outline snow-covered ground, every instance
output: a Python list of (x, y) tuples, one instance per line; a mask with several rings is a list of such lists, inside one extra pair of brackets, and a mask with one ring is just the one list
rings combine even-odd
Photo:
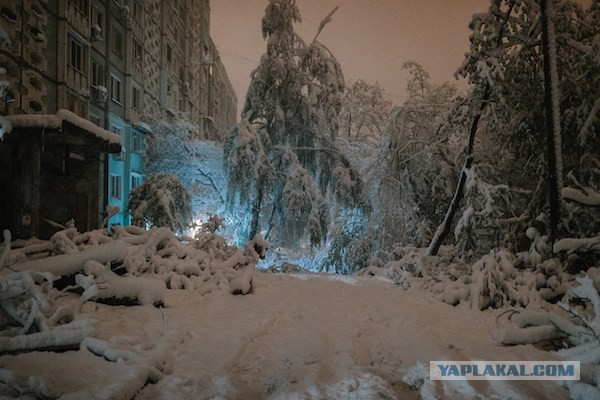
[[(163, 309), (152, 305), (116, 306), (86, 302), (77, 318), (94, 320), (94, 331), (82, 344), (79, 350), (61, 352), (31, 352), (0, 357), (0, 394), (10, 397), (20, 393), (26, 398), (109, 399), (339, 399), (481, 398), (514, 399), (568, 398), (568, 392), (554, 382), (512, 381), (432, 382), (428, 380), (429, 360), (551, 360), (553, 355), (530, 346), (503, 347), (495, 344), (491, 334), (498, 311), (479, 312), (462, 305), (455, 307), (436, 301), (430, 293), (414, 289), (402, 290), (388, 281), (365, 276), (349, 277), (321, 274), (277, 274), (269, 272), (254, 272), (253, 293), (244, 296), (231, 294), (225, 290), (215, 290), (203, 295), (199, 290), (166, 290)], [(78, 304), (80, 295), (72, 293), (58, 298), (56, 304)], [(419, 386), (418, 377), (425, 377), (424, 385)]]

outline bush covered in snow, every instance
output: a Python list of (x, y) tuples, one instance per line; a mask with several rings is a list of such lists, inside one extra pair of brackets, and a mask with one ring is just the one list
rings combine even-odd
[(131, 191), (129, 200), (128, 209), (132, 216), (134, 225), (143, 226), (147, 224), (153, 226), (164, 227), (168, 227), (176, 231), (185, 231), (190, 225), (192, 220), (191, 209), (191, 196), (187, 190), (175, 175), (162, 173), (148, 176), (141, 185)]

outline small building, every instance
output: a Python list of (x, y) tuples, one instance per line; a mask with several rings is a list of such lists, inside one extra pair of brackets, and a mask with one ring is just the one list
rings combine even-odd
[[(236, 123), (235, 94), (210, 35), (210, 0), (60, 0), (48, 1), (14, 0), (1, 2), (0, 13), (0, 115), (15, 118), (14, 131), (8, 136), (0, 151), (11, 153), (1, 156), (1, 162), (9, 160), (14, 169), (24, 165), (29, 146), (56, 146), (45, 141), (48, 135), (58, 135), (58, 147), (69, 143), (68, 150), (41, 152), (40, 168), (57, 167), (58, 182), (62, 182), (84, 163), (88, 171), (95, 163), (100, 163), (99, 196), (93, 191), (85, 198), (96, 198), (101, 213), (106, 205), (120, 209), (109, 221), (109, 225), (126, 225), (130, 223), (127, 207), (129, 193), (144, 180), (144, 137), (157, 122), (185, 120), (198, 128), (201, 138), (222, 140), (222, 133)], [(23, 185), (21, 195), (34, 203), (2, 203), (0, 229), (19, 226), (19, 237), (29, 230), (37, 234), (49, 224), (39, 222), (32, 208), (38, 204), (37, 198), (30, 198)], [(89, 215), (76, 217), (77, 229), (97, 226), (97, 213), (91, 210)], [(120, 138), (119, 151), (113, 145), (107, 147), (97, 129)], [(42, 217), (61, 223), (64, 215), (57, 209)], [(72, 124), (73, 116), (80, 122), (87, 120), (96, 126)], [(14, 212), (25, 217), (24, 223), (15, 223)], [(71, 151), (71, 141), (78, 142), (80, 151)], [(34, 166), (31, 174), (45, 175)], [(13, 158), (13, 151), (24, 152)], [(75, 206), (69, 205), (64, 208), (73, 211)], [(22, 115), (32, 115), (35, 119), (28, 119)], [(81, 190), (70, 188), (72, 194)], [(38, 206), (44, 207), (43, 197)], [(18, 211), (5, 205), (17, 206)]]
[(35, 237), (47, 239), (57, 230), (52, 223), (64, 224), (72, 218), (79, 232), (100, 228), (106, 213), (100, 207), (107, 166), (106, 161), (108, 153), (119, 153), (121, 149), (119, 136), (105, 130), (67, 110), (59, 110), (57, 114), (15, 115), (6, 117), (13, 129), (5, 134), (0, 142), (0, 185), (3, 189), (0, 193), (0, 226), (9, 230), (14, 238), (24, 238)]

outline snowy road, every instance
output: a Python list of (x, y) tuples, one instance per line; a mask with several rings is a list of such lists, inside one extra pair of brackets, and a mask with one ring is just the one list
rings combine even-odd
[[(420, 361), (425, 367), (426, 377), (430, 360), (550, 360), (552, 355), (529, 346), (501, 347), (495, 344), (489, 332), (494, 326), (496, 312), (475, 312), (465, 307), (453, 307), (435, 300), (427, 293), (414, 290), (404, 291), (388, 283), (365, 277), (353, 278), (323, 275), (289, 275), (255, 273), (255, 293), (238, 297), (222, 291), (201, 296), (194, 291), (169, 290), (163, 311), (151, 306), (126, 307), (87, 303), (81, 316), (96, 320), (94, 337), (100, 339), (100, 352), (108, 359), (114, 353), (116, 362), (107, 361), (85, 349), (62, 353), (32, 353), (16, 356), (7, 355), (0, 357), (0, 378), (9, 376), (13, 386), (23, 387), (29, 384), (32, 393), (41, 393), (54, 398), (217, 399), (346, 399), (477, 398), (555, 398), (568, 398), (567, 391), (553, 382), (496, 382), (477, 381), (445, 384), (426, 382), (420, 391), (412, 389), (402, 378)], [(147, 375), (155, 378), (153, 383), (144, 385)], [(148, 374), (148, 367), (157, 372)]]

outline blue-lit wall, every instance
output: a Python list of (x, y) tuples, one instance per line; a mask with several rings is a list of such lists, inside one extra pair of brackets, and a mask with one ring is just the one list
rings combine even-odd
[(108, 204), (111, 206), (118, 206), (120, 211), (109, 220), (109, 227), (112, 225), (118, 225), (125, 226), (131, 224), (131, 217), (127, 211), (128, 201), (129, 195), (132, 189), (143, 181), (143, 133), (130, 125), (117, 116), (111, 115), (110, 120), (111, 131), (118, 133), (121, 137), (123, 151), (119, 154), (113, 154), (109, 156), (108, 173), (108, 189), (109, 195)]

